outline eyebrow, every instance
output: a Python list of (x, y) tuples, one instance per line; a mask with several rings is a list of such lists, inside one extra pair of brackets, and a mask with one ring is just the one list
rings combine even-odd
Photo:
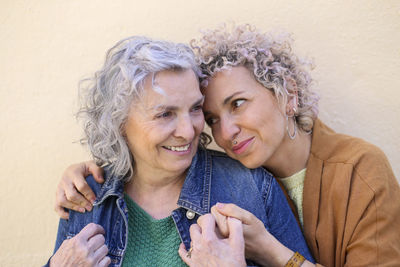
[[(240, 91), (236, 92), (229, 96), (225, 98), (223, 102), (223, 106), (227, 105), (231, 100), (233, 98), (237, 95), (244, 93), (246, 91)], [(205, 117), (206, 116), (210, 115), (213, 113), (208, 111), (203, 111)]]
[(223, 104), (224, 105), (226, 105), (229, 101), (230, 103), (230, 100), (234, 97), (239, 94), (244, 93), (244, 91), (238, 91), (240, 92), (236, 92), (229, 96), (224, 99)]
[[(176, 110), (179, 108), (176, 106), (168, 106), (164, 105), (160, 104), (162, 105), (157, 105), (151, 108), (148, 109), (150, 110)], [(204, 97), (203, 95), (200, 99), (195, 102), (194, 103), (192, 106), (193, 107), (202, 103), (203, 101), (204, 103)]]

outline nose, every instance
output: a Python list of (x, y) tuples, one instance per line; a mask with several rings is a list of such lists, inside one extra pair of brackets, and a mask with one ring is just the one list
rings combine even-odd
[(191, 116), (188, 114), (184, 114), (186, 115), (183, 115), (178, 118), (176, 128), (174, 133), (175, 137), (182, 138), (186, 140), (190, 141), (194, 138), (195, 132), (195, 130), (193, 122)]
[(233, 117), (228, 115), (225, 116), (220, 118), (220, 130), (221, 136), (225, 142), (229, 142), (231, 145), (232, 140), (237, 136), (240, 131), (240, 127), (236, 124)]

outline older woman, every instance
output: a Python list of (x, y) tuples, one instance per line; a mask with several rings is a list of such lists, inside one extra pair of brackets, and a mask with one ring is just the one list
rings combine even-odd
[[(400, 251), (400, 189), (385, 155), (376, 147), (360, 139), (336, 133), (317, 119), (317, 96), (310, 88), (311, 78), (307, 70), (309, 63), (300, 59), (292, 52), (289, 38), (282, 36), (273, 38), (246, 25), (229, 29), (225, 27), (215, 30), (206, 31), (203, 37), (192, 44), (198, 55), (200, 66), (205, 77), (201, 87), (205, 96), (204, 111), (206, 120), (218, 145), (222, 147), (230, 157), (238, 160), (248, 168), (264, 167), (272, 172), (285, 189), (302, 226), (307, 241), (318, 263), (327, 266), (398, 266)], [(260, 263), (273, 266), (283, 266), (286, 262), (303, 261), (299, 255), (268, 236), (256, 216), (236, 205), (219, 203), (214, 209), (223, 215), (242, 220), (247, 254)], [(229, 249), (239, 244), (225, 244), (211, 231), (214, 219), (207, 216), (191, 229), (193, 246), (192, 257), (184, 260), (191, 265), (194, 260), (209, 262), (216, 259), (217, 254), (230, 255)], [(82, 181), (82, 175), (77, 176), (70, 169), (62, 182), (70, 186), (71, 180)], [(228, 233), (217, 214), (215, 219), (224, 233)], [(313, 265), (305, 260), (303, 266)], [(228, 257), (219, 258), (221, 264)]]
[[(204, 98), (199, 89), (198, 71), (192, 50), (185, 45), (153, 40), (142, 37), (133, 37), (121, 41), (109, 50), (103, 68), (96, 72), (93, 78), (87, 80), (88, 84), (83, 90), (83, 104), (78, 114), (83, 118), (86, 137), (91, 153), (100, 165), (106, 165), (104, 185), (97, 184), (91, 176), (87, 180), (97, 196), (93, 209), (85, 213), (69, 212), (69, 220), (60, 220), (55, 252), (49, 262), (50, 266), (137, 266), (181, 266), (185, 264), (178, 255), (178, 249), (182, 241), (186, 248), (190, 247), (189, 226), (197, 221), (198, 216), (210, 212), (210, 207), (218, 202), (230, 202), (250, 211), (262, 221), (268, 231), (280, 242), (312, 259), (296, 221), (278, 185), (270, 174), (262, 168), (249, 170), (220, 152), (210, 151), (197, 147), (206, 145), (208, 139), (202, 132), (204, 125), (202, 109)], [(224, 241), (236, 244), (234, 256), (229, 259), (233, 265), (245, 266), (242, 226), (238, 219), (230, 218), (225, 221), (231, 235)]]

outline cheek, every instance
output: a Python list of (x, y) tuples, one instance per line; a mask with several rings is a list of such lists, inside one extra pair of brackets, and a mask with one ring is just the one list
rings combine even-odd
[(268, 118), (263, 118), (263, 120), (260, 124), (259, 131), (263, 142), (271, 143), (272, 142), (280, 142), (280, 141), (283, 137), (286, 131), (286, 119), (279, 114), (274, 114), (276, 115), (273, 115)]
[(211, 131), (214, 139), (217, 145), (224, 149), (225, 150), (227, 149), (224, 146), (224, 144), (221, 133), (220, 128), (216, 126), (215, 126), (211, 128)]
[(157, 145), (167, 139), (173, 130), (175, 124), (171, 123), (166, 123), (162, 124), (158, 123), (149, 123), (145, 125), (143, 125), (143, 126), (136, 136), (136, 140), (141, 140), (141, 143), (151, 147)]
[(199, 114), (199, 115), (194, 117), (193, 120), (193, 125), (196, 130), (196, 132), (201, 133), (204, 129), (205, 124), (204, 117), (203, 113)]

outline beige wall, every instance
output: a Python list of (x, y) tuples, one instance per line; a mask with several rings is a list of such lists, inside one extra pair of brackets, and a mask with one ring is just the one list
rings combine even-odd
[(77, 83), (79, 79), (97, 69), (104, 58), (104, 51), (121, 38), (131, 35), (143, 35), (185, 42), (198, 35), (199, 28), (214, 27), (224, 21), (249, 22), (266, 31), (277, 27), (292, 32), (296, 40), (295, 49), (300, 54), (314, 57), (317, 68), (313, 74), (322, 99), (320, 103), (320, 117), (336, 130), (363, 138), (381, 147), (389, 158), (397, 178), (400, 178), (400, 99), (400, 2), (396, 0), (371, 1), (367, 0), (352, 1), (218, 0), (174, 0), (158, 1), (116, 0), (112, 1), (44, 0), (39, 1), (17, 0), (2, 0), (0, 4), (0, 126), (1, 178), (0, 197), (0, 266), (38, 266), (45, 263), (53, 248), (58, 220), (53, 210), (55, 187), (63, 170), (68, 164), (88, 158), (86, 151), (74, 142), (80, 138), (80, 130), (72, 114), (76, 109)]

